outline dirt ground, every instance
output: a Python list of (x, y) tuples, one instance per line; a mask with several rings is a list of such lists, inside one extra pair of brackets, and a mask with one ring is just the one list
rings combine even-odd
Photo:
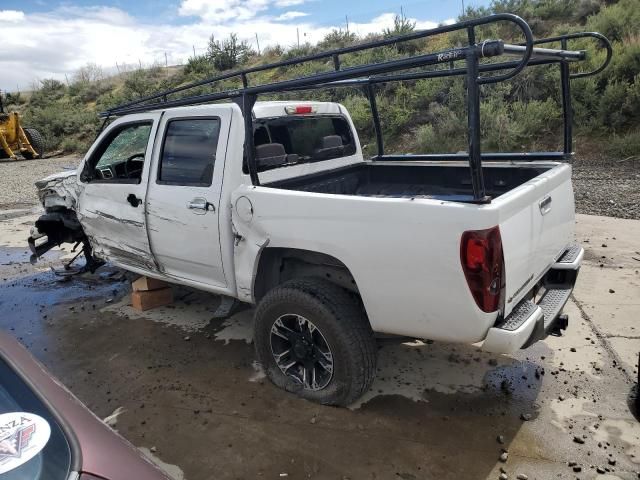
[[(60, 265), (69, 250), (49, 252), (43, 262), (31, 266), (25, 240), (39, 210), (26, 196), (24, 202), (5, 202), (0, 209), (0, 328), (11, 332), (75, 394), (103, 419), (120, 408), (116, 429), (177, 479), (254, 479), (258, 478), (325, 479), (497, 479), (502, 467), (512, 479), (522, 473), (530, 479), (640, 479), (640, 427), (633, 404), (636, 393), (637, 357), (640, 347), (640, 221), (578, 215), (576, 237), (588, 250), (574, 295), (566, 309), (571, 321), (564, 337), (551, 337), (513, 356), (485, 354), (476, 346), (453, 345), (436, 342), (386, 343), (380, 346), (377, 379), (368, 394), (349, 409), (324, 407), (303, 401), (272, 386), (254, 363), (251, 341), (251, 310), (240, 311), (227, 320), (213, 318), (221, 298), (187, 288), (175, 287), (175, 305), (139, 314), (129, 306), (130, 281), (121, 271), (105, 266), (95, 274), (64, 281), (49, 270)], [(503, 451), (509, 452), (505, 463), (498, 460)]]

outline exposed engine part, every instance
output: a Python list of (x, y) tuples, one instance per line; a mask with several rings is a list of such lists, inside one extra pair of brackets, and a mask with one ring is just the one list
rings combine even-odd
[[(36, 263), (38, 258), (56, 246), (66, 243), (76, 244), (72, 251), (81, 243), (86, 262), (85, 266), (72, 274), (88, 271), (93, 272), (105, 263), (101, 260), (96, 258), (92, 255), (92, 248), (74, 212), (67, 209), (55, 209), (43, 214), (35, 223), (28, 241), (29, 246), (32, 252), (31, 263)], [(65, 265), (65, 270), (69, 270), (72, 262), (76, 259), (77, 255)]]

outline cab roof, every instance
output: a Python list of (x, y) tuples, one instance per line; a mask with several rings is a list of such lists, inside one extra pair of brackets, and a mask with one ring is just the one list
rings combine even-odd
[[(332, 102), (304, 101), (259, 101), (254, 104), (253, 111), (255, 118), (269, 118), (290, 115), (284, 108), (311, 107), (312, 113), (317, 114), (341, 114), (342, 112), (339, 104)], [(224, 103), (178, 107), (176, 107), (157, 111), (163, 111), (180, 112), (187, 116), (191, 113), (196, 113), (205, 111), (214, 105), (219, 106), (226, 106), (233, 108), (233, 102), (226, 102)]]

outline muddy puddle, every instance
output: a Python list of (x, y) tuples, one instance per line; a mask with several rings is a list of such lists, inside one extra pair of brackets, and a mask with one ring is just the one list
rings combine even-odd
[[(253, 310), (244, 309), (226, 318), (215, 318), (221, 297), (182, 287), (174, 287), (174, 305), (146, 312), (133, 311), (129, 302), (130, 277), (107, 265), (96, 273), (63, 279), (50, 271), (37, 271), (25, 262), (25, 249), (2, 250), (1, 262), (15, 262), (30, 273), (0, 283), (0, 328), (10, 331), (102, 419), (118, 411), (116, 429), (150, 455), (177, 478), (192, 480), (214, 478), (316, 478), (411, 479), (436, 478), (497, 478), (502, 465), (513, 479), (520, 472), (531, 478), (574, 478), (567, 462), (577, 461), (591, 479), (596, 472), (590, 465), (606, 465), (609, 457), (618, 461), (608, 474), (615, 478), (632, 478), (633, 460), (639, 453), (634, 446), (638, 431), (623, 417), (628, 387), (619, 401), (611, 392), (619, 392), (619, 378), (589, 339), (586, 326), (572, 325), (576, 339), (552, 338), (512, 357), (488, 354), (475, 347), (432, 342), (380, 343), (377, 378), (369, 392), (347, 410), (305, 402), (272, 386), (254, 359), (251, 330)], [(572, 442), (575, 434), (587, 435), (584, 446)], [(503, 464), (498, 457), (507, 450), (510, 459)]]

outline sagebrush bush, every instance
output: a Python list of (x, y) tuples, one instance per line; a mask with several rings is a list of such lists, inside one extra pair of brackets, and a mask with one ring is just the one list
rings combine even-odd
[[(553, 35), (582, 30), (598, 30), (613, 41), (614, 56), (610, 68), (595, 76), (571, 81), (575, 132), (579, 135), (603, 139), (599, 148), (608, 155), (629, 155), (637, 145), (637, 129), (640, 122), (640, 0), (494, 0), (489, 7), (468, 8), (462, 18), (473, 18), (497, 12), (511, 12), (522, 16), (530, 23), (536, 35)], [(235, 37), (212, 41), (207, 55), (191, 57), (182, 70), (170, 75), (158, 66), (121, 74), (111, 79), (104, 79), (97, 68), (83, 67), (70, 87), (56, 80), (43, 80), (28, 102), (14, 107), (24, 110), (25, 119), (42, 130), (47, 138), (49, 148), (82, 148), (91, 141), (98, 124), (96, 113), (123, 102), (215, 75), (224, 69), (258, 65), (311, 54), (323, 50), (410, 32), (416, 27), (412, 22), (398, 16), (392, 28), (362, 38), (345, 30), (332, 30), (317, 46), (307, 43), (287, 48), (278, 45), (265, 48), (260, 56)], [(453, 152), (467, 149), (467, 109), (464, 77), (377, 84), (375, 88), (386, 148), (389, 152)], [(558, 65), (527, 68), (511, 81), (482, 87), (482, 145), (485, 150), (512, 151), (546, 147), (560, 140), (562, 114)], [(369, 103), (362, 90), (354, 88), (332, 89), (262, 95), (259, 100), (281, 100), (307, 98), (343, 103), (349, 110), (367, 154), (376, 150)], [(466, 43), (466, 32), (453, 33), (415, 41), (401, 49), (394, 45), (339, 56), (343, 68), (444, 50)], [(333, 59), (327, 59), (248, 75), (250, 85), (274, 82), (334, 70)], [(586, 62), (570, 66), (572, 72), (592, 70), (602, 63), (606, 54), (589, 39), (578, 39), (570, 42), (569, 48), (589, 50)], [(478, 38), (501, 38), (507, 41), (520, 41), (519, 33), (505, 23), (478, 28)], [(203, 94), (218, 90), (239, 88), (242, 82), (236, 78), (172, 95), (171, 100), (189, 94)]]
[(634, 159), (640, 159), (640, 130), (636, 129), (625, 133), (621, 135), (613, 135), (607, 143), (606, 153), (610, 154), (615, 158), (622, 159), (622, 160), (631, 158)]

